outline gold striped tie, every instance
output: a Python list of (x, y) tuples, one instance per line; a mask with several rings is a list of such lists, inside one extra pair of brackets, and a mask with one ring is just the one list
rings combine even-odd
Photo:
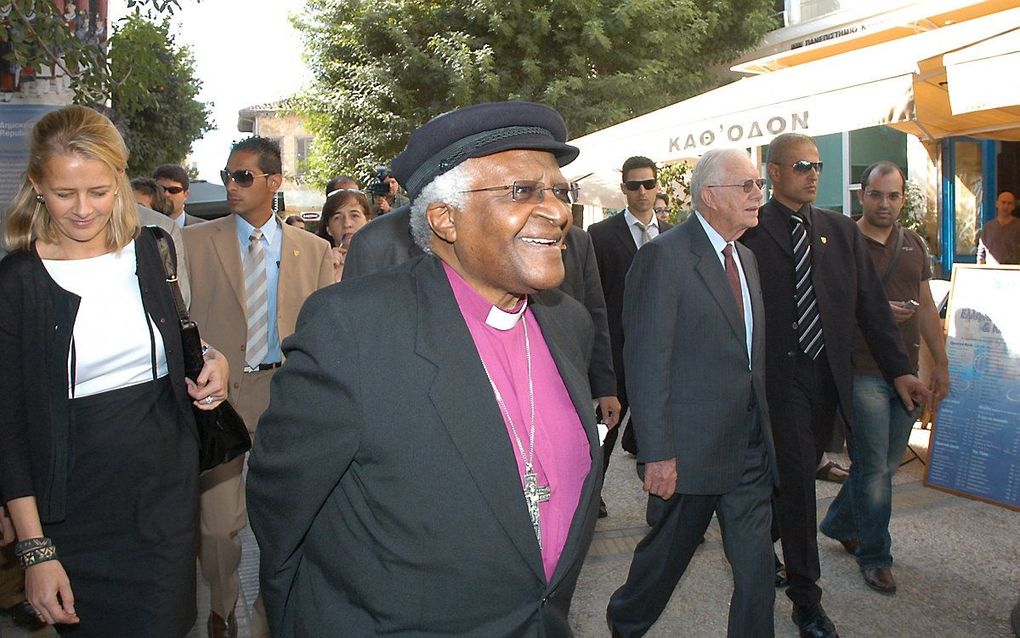
[(268, 354), (268, 288), (265, 255), (261, 240), (262, 234), (261, 229), (255, 228), (250, 236), (247, 254), (244, 265), (244, 273), (246, 300), (247, 332), (246, 353), (245, 358), (248, 366), (254, 368), (260, 365)]

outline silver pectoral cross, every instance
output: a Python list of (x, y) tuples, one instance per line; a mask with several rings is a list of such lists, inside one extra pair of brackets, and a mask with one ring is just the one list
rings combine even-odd
[(538, 543), (540, 550), (542, 546), (542, 537), (541, 533), (539, 503), (550, 500), (551, 490), (549, 486), (538, 484), (537, 476), (533, 469), (527, 467), (524, 477), (524, 482), (523, 491), (528, 507), (529, 513)]

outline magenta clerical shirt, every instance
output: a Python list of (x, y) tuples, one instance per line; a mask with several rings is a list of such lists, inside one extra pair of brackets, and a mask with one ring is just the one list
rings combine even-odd
[[(550, 486), (550, 499), (539, 504), (542, 541), (542, 560), (547, 581), (551, 580), (566, 541), (579, 500), (582, 487), (591, 467), (590, 447), (579, 418), (537, 322), (525, 302), (513, 312), (501, 311), (481, 296), (455, 271), (444, 263), (444, 268), (461, 312), (480, 356), (504, 400), (526, 454), (529, 446), (530, 410), (525, 340), (521, 317), (526, 322), (530, 344), (535, 405), (535, 449), (533, 466), (540, 486)], [(503, 416), (523, 486), (525, 464), (504, 412)]]

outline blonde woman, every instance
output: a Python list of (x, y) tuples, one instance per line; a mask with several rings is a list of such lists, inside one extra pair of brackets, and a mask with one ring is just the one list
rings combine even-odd
[(42, 620), (76, 636), (180, 637), (187, 634), (195, 619), (195, 562), (198, 492), (198, 445), (191, 405), (212, 409), (226, 396), (227, 365), (223, 356), (210, 349), (203, 372), (193, 381), (184, 378), (179, 325), (153, 232), (139, 227), (131, 186), (125, 175), (128, 149), (108, 118), (82, 106), (71, 106), (46, 114), (33, 128), (29, 164), (21, 187), (8, 214), (3, 236), (10, 253), (0, 264), (0, 479), (0, 494), (16, 533), (17, 553), (26, 573), (26, 596)]

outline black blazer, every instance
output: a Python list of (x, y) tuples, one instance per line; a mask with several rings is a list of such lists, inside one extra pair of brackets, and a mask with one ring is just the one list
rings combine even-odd
[(346, 281), (377, 272), (394, 265), (401, 264), (424, 253), (413, 241), (409, 229), (410, 206), (406, 206), (375, 218), (356, 233), (351, 239), (342, 274), (342, 281)]
[(750, 360), (747, 349), (744, 323), (721, 262), (699, 220), (692, 216), (687, 222), (660, 235), (639, 250), (629, 271), (623, 313), (626, 338), (624, 353), (631, 410), (642, 426), (636, 430), (640, 463), (677, 457), (677, 492), (688, 494), (723, 494), (736, 488), (745, 469), (745, 454), (756, 421), (760, 424), (774, 482), (778, 481), (765, 389), (765, 326), (759, 274), (753, 253), (744, 246), (736, 245), (750, 295), (753, 324)]
[[(637, 247), (622, 211), (606, 219), (589, 226), (588, 230), (594, 249), (607, 309), (613, 364), (617, 379), (618, 395), (622, 398), (626, 397), (624, 361), (623, 353), (624, 335), (622, 315), (627, 273), (637, 251)], [(673, 226), (667, 223), (659, 222), (660, 235)]]
[[(34, 248), (30, 251), (13, 252), (0, 262), (0, 386), (0, 490), (3, 502), (19, 497), (35, 495), (42, 523), (58, 522), (64, 519), (69, 450), (68, 354), (80, 297), (59, 287), (49, 274)], [(190, 399), (186, 391), (179, 322), (155, 241), (150, 233), (142, 232), (135, 240), (138, 279), (144, 308), (156, 323), (163, 341), (175, 398), (179, 409), (194, 433), (195, 428)], [(153, 228), (172, 242), (165, 231)]]
[(586, 378), (592, 340), (591, 320), (582, 305), (556, 290), (532, 295), (532, 307), (589, 440), (591, 466), (556, 573), (548, 584), (523, 496), (513, 445), (439, 259), (425, 255), (398, 268), (323, 289), (310, 296), (301, 313), (295, 335), (284, 341), (285, 363), (272, 382), (270, 407), (262, 418), (250, 461), (247, 486), (249, 518), (262, 550), (260, 576), (270, 627), (275, 638), (392, 635), (439, 636), (569, 636), (568, 609), (580, 568), (592, 536), (601, 484), (601, 457)]
[[(841, 413), (846, 423), (851, 424), (853, 369), (853, 358), (856, 330), (858, 325), (887, 380), (913, 372), (881, 283), (857, 225), (848, 217), (833, 211), (806, 205), (810, 226), (813, 282), (822, 324), (826, 354), (839, 395)], [(789, 217), (792, 212), (773, 198), (759, 210), (759, 225), (747, 231), (740, 240), (755, 253), (762, 275), (762, 293), (765, 305), (766, 341), (766, 379), (769, 404), (774, 411), (784, 406), (792, 376), (792, 364), (799, 349), (795, 327), (794, 274)]]

